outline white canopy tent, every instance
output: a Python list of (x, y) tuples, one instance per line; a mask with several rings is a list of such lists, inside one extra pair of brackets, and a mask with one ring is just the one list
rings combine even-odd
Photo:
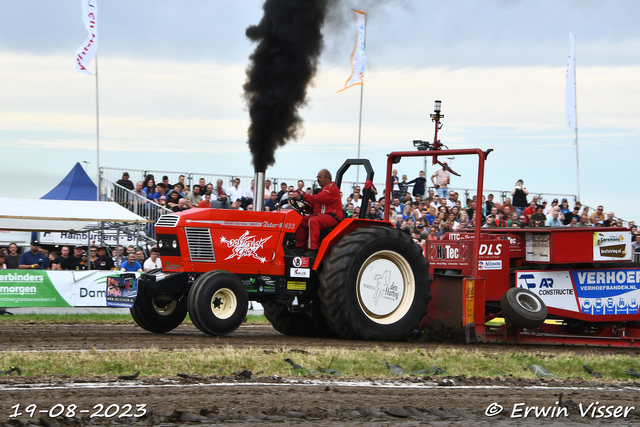
[(98, 223), (108, 222), (112, 224), (129, 225), (152, 222), (130, 211), (118, 204), (113, 202), (31, 199), (0, 198), (0, 230), (27, 231), (80, 231)]

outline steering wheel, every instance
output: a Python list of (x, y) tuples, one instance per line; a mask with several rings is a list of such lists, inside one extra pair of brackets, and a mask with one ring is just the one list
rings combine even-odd
[[(288, 197), (287, 202), (287, 203), (291, 208), (297, 212), (302, 216), (308, 215), (308, 212), (304, 209), (310, 205), (304, 201), (299, 199), (289, 198)], [(301, 202), (302, 206), (299, 204)]]

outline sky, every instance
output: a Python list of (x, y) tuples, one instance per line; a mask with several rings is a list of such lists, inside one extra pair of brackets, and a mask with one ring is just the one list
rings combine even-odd
[[(636, 160), (640, 155), (640, 45), (640, 1), (620, 0), (603, 3), (590, 0), (536, 0), (366, 1), (337, 0), (323, 29), (324, 49), (301, 116), (304, 120), (304, 134), (276, 152), (276, 164), (267, 170), (267, 176), (312, 179), (320, 168), (336, 171), (345, 159), (357, 157), (361, 89), (356, 86), (338, 94), (351, 72), (349, 60), (356, 36), (354, 8), (367, 12), (366, 68), (362, 97), (361, 157), (371, 160), (378, 183), (383, 181), (389, 151), (414, 150), (413, 139), (433, 140), (434, 129), (430, 117), (436, 99), (442, 100), (443, 125), (438, 137), (448, 148), (493, 148), (485, 166), (485, 189), (508, 192), (520, 178), (532, 194), (578, 194), (575, 136), (565, 119), (565, 84), (570, 30), (576, 35), (576, 64), (580, 201), (610, 211), (627, 220), (638, 220), (640, 201), (633, 194)], [(98, 39), (100, 166), (106, 167), (252, 176), (251, 160), (246, 142), (249, 119), (242, 88), (254, 46), (245, 35), (245, 29), (262, 19), (262, 0), (173, 0), (99, 0)], [(85, 162), (89, 176), (96, 177), (96, 79), (73, 71), (75, 52), (86, 39), (79, 0), (3, 0), (0, 6), (0, 178), (3, 182), (0, 197), (39, 198), (57, 184), (77, 162)], [(477, 159), (457, 156), (449, 165), (463, 176), (452, 178), (452, 188), (475, 187)], [(396, 168), (412, 180), (425, 165), (421, 159), (404, 159)], [(436, 171), (429, 163), (427, 176)], [(346, 179), (355, 180), (354, 171)]]

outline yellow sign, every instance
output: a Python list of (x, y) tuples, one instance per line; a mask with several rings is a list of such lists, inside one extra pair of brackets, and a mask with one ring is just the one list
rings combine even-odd
[(287, 290), (302, 290), (302, 291), (306, 290), (306, 282), (298, 282), (288, 281), (287, 284)]

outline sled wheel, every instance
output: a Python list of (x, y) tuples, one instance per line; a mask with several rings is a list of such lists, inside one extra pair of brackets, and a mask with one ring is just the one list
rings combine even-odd
[(248, 294), (241, 280), (235, 275), (225, 271), (220, 270), (207, 273), (199, 277), (192, 288), (189, 297), (189, 312), (194, 325), (207, 334), (217, 336), (229, 334), (237, 329), (246, 318), (248, 306)]
[(365, 340), (405, 340), (426, 314), (428, 303), (431, 297), (430, 290), (431, 278), (428, 271), (428, 262), (422, 255), (420, 248), (409, 236), (391, 227), (369, 227), (357, 229), (345, 236), (332, 247), (322, 267), (319, 294), (322, 311), (329, 325), (341, 338)]
[(166, 333), (178, 327), (185, 319), (187, 312), (187, 306), (179, 300), (183, 297), (182, 293), (155, 292), (151, 297), (141, 298), (136, 298), (134, 305), (130, 310), (131, 315), (139, 326), (148, 331), (155, 333)]
[(290, 313), (285, 305), (273, 302), (267, 303), (263, 302), (264, 314), (267, 319), (277, 331), (285, 335), (308, 337), (335, 337), (335, 333), (328, 325), (326, 319), (317, 305), (313, 304), (302, 312), (298, 313)]
[(519, 288), (510, 288), (504, 295), (501, 301), (501, 305), (505, 318), (520, 328), (531, 329), (536, 329), (542, 326), (547, 316), (547, 308), (543, 301), (535, 294), (527, 289)]

